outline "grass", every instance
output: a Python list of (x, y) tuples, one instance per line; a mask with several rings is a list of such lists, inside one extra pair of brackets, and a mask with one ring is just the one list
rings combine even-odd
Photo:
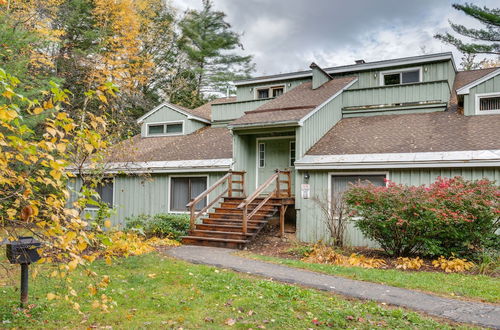
[(252, 258), (285, 265), (298, 268), (365, 281), (385, 284), (397, 287), (420, 290), (437, 294), (449, 297), (461, 297), (494, 303), (500, 303), (500, 279), (483, 275), (474, 275), (454, 273), (429, 272), (421, 271), (404, 271), (393, 269), (369, 269), (357, 267), (350, 267), (322, 264), (315, 264), (293, 259), (289, 259), (246, 253), (241, 253), (241, 255)]
[(24, 312), (18, 308), (18, 290), (11, 286), (0, 287), (1, 294), (0, 307), (0, 327), (45, 328), (86, 328), (91, 326), (121, 328), (195, 328), (199, 327), (223, 328), (234, 322), (233, 328), (243, 329), (263, 327), (272, 328), (310, 328), (317, 325), (339, 328), (371, 328), (378, 326), (393, 328), (451, 328), (450, 324), (442, 323), (414, 312), (388, 307), (372, 302), (354, 301), (317, 291), (255, 278), (207, 266), (189, 264), (151, 252), (146, 255), (117, 260), (111, 265), (96, 261), (94, 268), (100, 275), (110, 275), (111, 282), (104, 292), (115, 300), (118, 305), (109, 313), (103, 313), (91, 308), (91, 303), (95, 298), (89, 296), (86, 289), (87, 279), (75, 272), (71, 276), (73, 286), (79, 293), (79, 301), (83, 314), (79, 314), (63, 300), (46, 300), (48, 292), (57, 292), (61, 282), (45, 276), (38, 277), (30, 282), (30, 302), (33, 308)]

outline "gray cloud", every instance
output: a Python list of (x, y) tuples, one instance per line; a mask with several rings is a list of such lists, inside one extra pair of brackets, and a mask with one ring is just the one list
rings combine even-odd
[[(214, 0), (214, 7), (227, 13), (227, 20), (232, 24), (233, 29), (243, 34), (242, 40), (245, 47), (245, 53), (252, 54), (257, 65), (257, 74), (269, 74), (306, 69), (312, 60), (323, 66), (350, 64), (356, 59), (371, 61), (443, 51), (455, 51), (432, 37), (435, 33), (445, 31), (448, 27), (448, 19), (465, 24), (474, 24), (474, 21), (452, 9), (450, 0), (422, 0), (414, 1), (392, 0), (308, 0)], [(201, 7), (201, 0), (174, 0), (173, 4), (182, 10)], [(493, 8), (497, 3), (492, 0), (484, 0), (475, 2)]]

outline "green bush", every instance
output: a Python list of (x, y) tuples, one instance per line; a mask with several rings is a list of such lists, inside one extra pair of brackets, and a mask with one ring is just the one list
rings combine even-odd
[(180, 240), (181, 236), (187, 235), (189, 228), (189, 216), (181, 214), (168, 214), (146, 215), (145, 214), (126, 218), (126, 229), (140, 232), (148, 237), (153, 237), (168, 238), (176, 240)]
[(357, 216), (356, 225), (365, 236), (378, 242), (387, 253), (394, 256), (403, 256), (417, 254), (428, 256), (448, 256), (475, 257), (494, 246), (498, 249), (498, 235), (494, 234), (499, 227), (500, 201), (500, 191), (493, 181), (485, 180), (469, 181), (459, 177), (449, 179), (438, 178), (436, 182), (428, 186), (406, 186), (389, 182), (387, 187), (378, 187), (371, 185), (353, 185), (345, 194), (345, 200), (352, 210), (352, 216)]

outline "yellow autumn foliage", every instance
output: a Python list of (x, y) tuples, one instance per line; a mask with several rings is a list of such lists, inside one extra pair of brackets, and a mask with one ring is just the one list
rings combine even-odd
[(367, 268), (377, 268), (382, 267), (386, 265), (385, 261), (381, 259), (372, 258), (357, 254), (353, 253), (348, 257), (341, 254), (337, 252), (332, 248), (322, 244), (316, 244), (313, 249), (302, 261), (313, 263), (330, 264), (342, 266), (353, 266)]
[(467, 259), (463, 259), (452, 257), (448, 259), (442, 256), (441, 256), (437, 259), (432, 261), (432, 265), (436, 268), (440, 268), (446, 272), (462, 272), (470, 270), (474, 265), (474, 263), (466, 260)]
[(166, 238), (162, 239), (156, 238), (146, 239), (136, 233), (117, 231), (110, 234), (111, 245), (101, 252), (103, 256), (116, 257), (123, 257), (140, 255), (154, 251), (156, 246), (178, 246), (179, 242)]
[(417, 270), (421, 268), (424, 264), (424, 260), (418, 257), (414, 258), (402, 257), (398, 257), (395, 263), (397, 269), (402, 269), (407, 270), (405, 269)]

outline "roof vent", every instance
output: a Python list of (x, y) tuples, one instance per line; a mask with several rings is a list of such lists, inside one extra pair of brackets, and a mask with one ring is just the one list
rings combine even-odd
[(365, 60), (361, 59), (359, 60), (355, 60), (355, 63), (358, 64), (365, 64), (366, 63)]

